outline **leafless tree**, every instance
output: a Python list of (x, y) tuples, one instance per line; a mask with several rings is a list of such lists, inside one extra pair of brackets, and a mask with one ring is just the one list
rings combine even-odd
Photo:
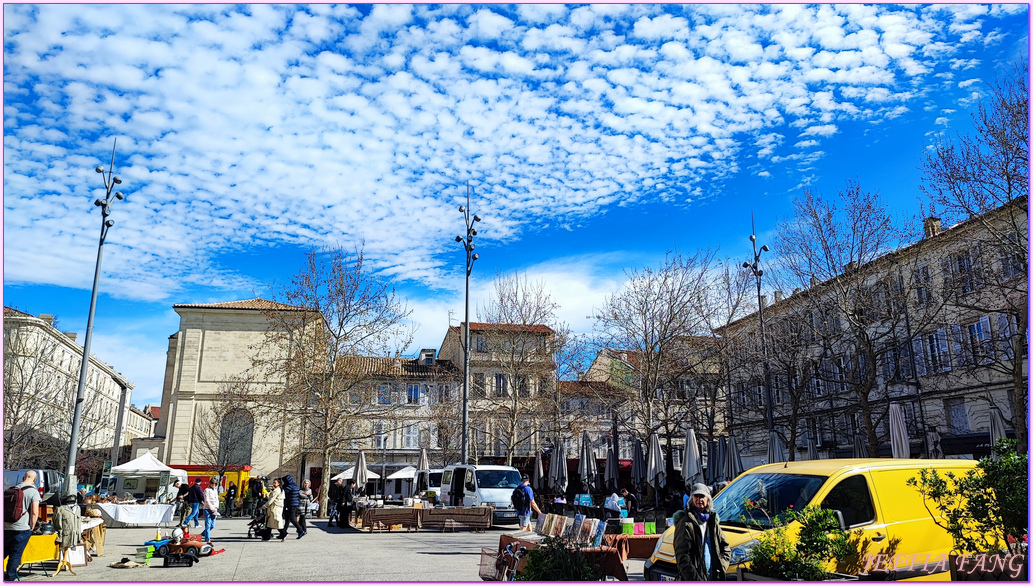
[(514, 274), (510, 275), (498, 274), (495, 279), (492, 294), (479, 310), (479, 319), (490, 326), (477, 334), (483, 337), (483, 348), (491, 357), (492, 367), (499, 371), (492, 387), (479, 402), (478, 411), (491, 413), (490, 424), (486, 419), (483, 430), (491, 441), (506, 453), (506, 463), (511, 465), (514, 453), (519, 447), (530, 448), (551, 408), (550, 402), (554, 396), (556, 369), (556, 356), (565, 345), (570, 335), (569, 328), (557, 319), (558, 304), (546, 290), (543, 281), (532, 282), (524, 275)]
[[(264, 346), (254, 359), (254, 367), (265, 380), (278, 381), (253, 397), (252, 407), (257, 417), (283, 424), (304, 452), (318, 454), (327, 470), (333, 457), (359, 440), (373, 438), (372, 421), (390, 421), (399, 404), (380, 400), (376, 383), (380, 373), (372, 372), (363, 357), (397, 355), (411, 343), (412, 333), (406, 325), (410, 312), (386, 281), (367, 266), (361, 249), (351, 253), (336, 249), (324, 249), (306, 255), (306, 263), (288, 284), (277, 290), (274, 300), (288, 307), (268, 311), (269, 326)], [(327, 511), (327, 490), (320, 492), (320, 510)]]
[[(904, 254), (895, 252), (909, 237), (909, 233), (895, 226), (886, 207), (877, 193), (862, 190), (857, 183), (850, 182), (834, 201), (808, 191), (794, 202), (795, 217), (779, 224), (775, 247), (787, 272), (786, 279), (806, 290), (793, 297), (806, 327), (802, 335), (831, 371), (818, 370), (814, 375), (825, 384), (838, 386), (848, 398), (849, 410), (857, 412), (859, 431), (864, 434), (870, 453), (877, 454), (883, 439), (879, 429), (888, 412), (887, 384), (880, 384), (878, 366), (903, 350), (910, 351), (909, 330), (919, 331), (936, 316), (935, 310), (913, 315), (904, 309), (915, 293), (919, 241)], [(790, 330), (791, 337), (800, 334)]]
[[(924, 190), (934, 210), (950, 223), (969, 221), (978, 224), (984, 236), (970, 244), (968, 252), (957, 257), (963, 266), (947, 267), (946, 275), (955, 279), (945, 291), (948, 305), (986, 315), (997, 314), (1003, 327), (995, 327), (998, 352), (989, 369), (1010, 377), (1012, 383), (1011, 414), (1020, 449), (1024, 454), (1028, 449), (1028, 376), (1024, 372), (1024, 358), (1028, 353), (1028, 264), (1029, 114), (1028, 63), (1022, 62), (990, 88), (990, 94), (973, 116), (973, 132), (937, 142), (924, 158)], [(979, 269), (978, 287), (971, 287), (970, 276), (961, 274), (966, 264)], [(974, 372), (988, 372), (984, 365), (972, 363)]]
[(251, 412), (251, 391), (254, 387), (246, 373), (223, 384), (218, 395), (202, 405), (194, 429), (190, 461), (203, 465), (223, 476), (230, 470), (251, 463), (255, 426), (255, 419)]

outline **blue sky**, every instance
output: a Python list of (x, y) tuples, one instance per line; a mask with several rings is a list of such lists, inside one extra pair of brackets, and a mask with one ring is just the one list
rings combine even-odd
[(474, 308), (497, 272), (521, 271), (546, 283), (575, 332), (592, 330), (587, 315), (624, 281), (624, 269), (657, 264), (668, 249), (720, 248), (720, 256), (748, 257), (751, 212), (762, 243), (806, 187), (830, 195), (852, 180), (882, 193), (902, 216), (919, 214), (922, 153), (937, 139), (970, 129), (970, 115), (996, 75), (1028, 56), (1029, 5), (286, 5), (5, 5), (4, 10), (4, 304), (33, 314), (56, 313), (61, 329), (84, 335), (101, 216), (92, 203), (104, 190), (94, 166), (107, 163), (117, 137), (116, 167), (127, 199), (116, 203), (104, 260), (92, 351), (135, 382), (134, 403), (159, 402), (168, 338), (179, 326), (171, 305), (269, 297), (271, 280), (286, 280), (300, 267), (304, 252), (324, 245), (365, 246), (367, 258), (405, 294), (419, 328), (411, 351), (439, 345), (448, 325), (463, 319), (463, 252), (453, 239), (464, 228), (457, 208), (472, 185), (474, 212), (482, 216), (473, 285)]

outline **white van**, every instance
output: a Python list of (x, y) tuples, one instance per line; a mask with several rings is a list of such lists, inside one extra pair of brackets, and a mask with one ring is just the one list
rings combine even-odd
[(443, 471), (442, 469), (432, 469), (428, 470), (419, 470), (415, 473), (413, 485), (414, 487), (414, 492), (413, 496), (419, 496), (424, 499), (436, 503), (441, 502), (441, 482)]
[[(43, 501), (52, 504), (60, 504), (60, 499), (64, 494), (64, 490), (65, 478), (64, 474), (54, 470), (49, 470), (35, 469), (36, 475), (35, 486), (39, 492)], [(21, 482), (25, 474), (30, 469), (22, 469), (8, 470), (4, 469), (4, 490)]]
[(445, 468), (442, 474), (441, 483), (445, 504), (452, 506), (479, 506), (484, 505), (494, 507), (493, 524), (515, 524), (517, 520), (517, 513), (511, 502), (513, 490), (522, 483), (520, 473), (515, 467), (494, 465), (453, 465)]

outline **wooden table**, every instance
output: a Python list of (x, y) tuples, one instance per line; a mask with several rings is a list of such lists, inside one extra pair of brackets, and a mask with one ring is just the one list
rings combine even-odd
[(604, 535), (604, 545), (612, 546), (622, 551), (622, 562), (629, 558), (642, 559), (648, 559), (652, 554), (662, 534), (644, 535), (612, 534)]
[(469, 529), (480, 531), (491, 527), (493, 519), (493, 507), (451, 507), (449, 508), (426, 508), (420, 510), (421, 527), (442, 530)]
[(361, 517), (363, 528), (368, 528), (371, 533), (375, 529), (390, 529), (395, 525), (400, 525), (410, 531), (414, 528), (419, 529), (420, 525), (420, 509), (409, 507), (383, 507), (381, 508), (368, 508), (364, 510)]

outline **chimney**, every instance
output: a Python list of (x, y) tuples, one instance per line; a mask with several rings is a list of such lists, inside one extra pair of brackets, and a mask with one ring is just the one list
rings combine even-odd
[(77, 335), (75, 332), (64, 332), (62, 333), (72, 341), (76, 341)]
[(942, 229), (941, 219), (937, 217), (928, 217), (923, 222), (925, 238), (933, 237), (940, 233)]
[(819, 280), (814, 276), (812, 275), (810, 278), (810, 287), (813, 287), (819, 284)]
[(51, 314), (39, 314), (39, 318), (48, 324), (52, 326), (54, 321), (54, 316)]
[(774, 293), (774, 297), (775, 303), (779, 303), (784, 300), (783, 293), (783, 292), (777, 289)]
[(761, 295), (760, 298), (760, 304), (762, 308), (766, 308), (768, 306), (767, 295)]

